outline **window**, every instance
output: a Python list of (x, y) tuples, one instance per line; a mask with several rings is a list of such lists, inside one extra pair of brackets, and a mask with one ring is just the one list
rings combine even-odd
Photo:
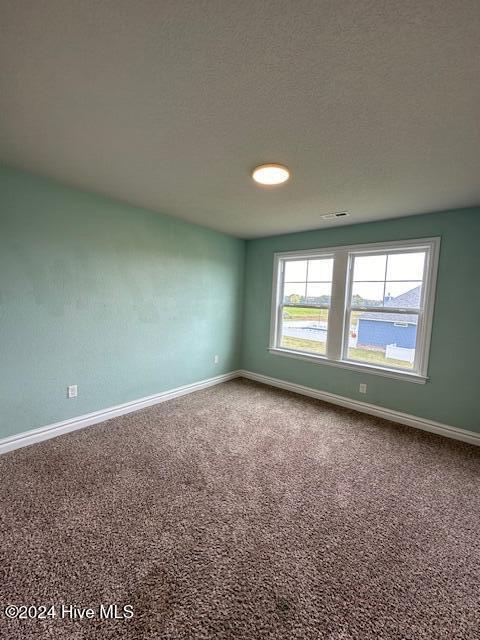
[(419, 382), (425, 381), (427, 373), (427, 360), (432, 319), (439, 238), (423, 240), (351, 246), (301, 252), (275, 254), (275, 266), (270, 351), (350, 368), (367, 369), (375, 373), (410, 379)]
[(280, 336), (280, 345), (286, 348), (301, 349), (308, 353), (326, 354), (326, 348), (328, 329), (328, 317), (331, 298), (333, 262), (333, 257), (324, 257), (305, 260), (286, 260), (284, 264), (283, 308)]

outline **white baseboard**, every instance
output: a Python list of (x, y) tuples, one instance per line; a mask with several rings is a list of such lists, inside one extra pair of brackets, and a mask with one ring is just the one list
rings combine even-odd
[(206, 388), (222, 383), (240, 376), (240, 371), (234, 371), (229, 373), (210, 378), (126, 403), (45, 426), (5, 438), (0, 440), (0, 455), (9, 451), (45, 440), (76, 430), (105, 421), (114, 417), (119, 416)]
[(354, 410), (383, 418), (395, 422), (472, 444), (480, 446), (480, 433), (451, 426), (408, 414), (360, 401), (355, 400), (328, 392), (319, 390), (244, 370), (239, 371), (241, 377), (318, 399)]
[(238, 377), (242, 377), (268, 385), (280, 388), (372, 415), (451, 438), (480, 446), (480, 433), (458, 428), (353, 399), (289, 382), (279, 379), (244, 370), (239, 370), (190, 384), (109, 408), (59, 422), (11, 436), (0, 440), (0, 455), (18, 448), (39, 442), (119, 416), (206, 388), (219, 384)]

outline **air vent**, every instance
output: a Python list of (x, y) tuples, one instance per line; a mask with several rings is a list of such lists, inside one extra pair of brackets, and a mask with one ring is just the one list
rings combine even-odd
[(338, 212), (334, 212), (326, 214), (321, 216), (322, 219), (333, 219), (345, 217), (350, 215), (350, 213), (345, 211), (342, 211)]

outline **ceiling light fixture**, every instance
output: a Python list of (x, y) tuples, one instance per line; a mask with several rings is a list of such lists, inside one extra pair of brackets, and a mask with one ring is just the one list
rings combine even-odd
[(289, 169), (284, 165), (273, 163), (269, 163), (267, 164), (259, 165), (252, 171), (252, 178), (258, 183), (264, 185), (278, 185), (288, 180), (290, 176)]

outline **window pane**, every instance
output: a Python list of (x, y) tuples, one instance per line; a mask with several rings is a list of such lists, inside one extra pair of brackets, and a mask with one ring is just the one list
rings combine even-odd
[(333, 267), (333, 258), (326, 259), (319, 259), (309, 260), (308, 269), (308, 281), (323, 281), (330, 282), (332, 281)]
[(288, 307), (283, 309), (283, 317), (280, 341), (280, 346), (289, 349), (304, 352), (325, 355), (326, 350), (328, 315), (328, 309), (316, 309), (297, 307), (296, 308)]
[(354, 281), (352, 289), (352, 300), (351, 302), (352, 306), (383, 306), (384, 282), (361, 282), (357, 283)]
[(387, 282), (385, 289), (385, 306), (394, 306), (398, 308), (420, 308), (421, 290), (422, 282)]
[(417, 253), (394, 254), (388, 256), (387, 271), (387, 280), (422, 280), (424, 267), (425, 256), (425, 252), (419, 252)]
[(285, 283), (284, 288), (284, 304), (297, 304), (300, 302), (304, 302), (305, 298), (306, 283)]
[(418, 319), (418, 314), (402, 314), (378, 312), (358, 312), (352, 311), (350, 317), (348, 341), (348, 359), (370, 364), (403, 369), (413, 369)]
[(285, 275), (284, 282), (306, 282), (307, 260), (294, 260), (288, 261), (288, 259), (285, 263)]
[(386, 255), (376, 255), (374, 256), (356, 256), (354, 263), (354, 281), (385, 281)]
[(307, 293), (306, 302), (309, 304), (330, 304), (331, 296), (331, 283), (307, 283)]

